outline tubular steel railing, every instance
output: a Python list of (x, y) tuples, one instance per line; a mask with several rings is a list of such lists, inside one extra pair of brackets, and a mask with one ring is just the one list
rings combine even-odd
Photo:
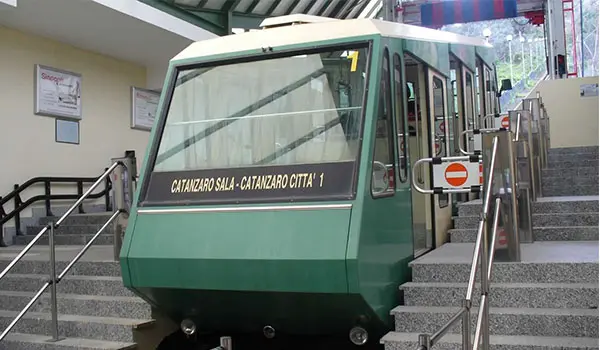
[(491, 275), (501, 202), (501, 198), (496, 198), (493, 219), (492, 241), (489, 243), (488, 232), (488, 219), (491, 199), (491, 195), (499, 141), (497, 135), (493, 140), (492, 152), (490, 164), (490, 170), (486, 180), (485, 196), (483, 202), (483, 210), (482, 217), (479, 223), (470, 271), (466, 294), (460, 310), (443, 326), (436, 332), (432, 334), (419, 334), (418, 350), (429, 350), (451, 329), (460, 321), (462, 321), (462, 350), (471, 350), (471, 315), (472, 299), (478, 263), (480, 264), (481, 280), (481, 297), (472, 350), (478, 350), (481, 341), (482, 349), (489, 349), (489, 304), (488, 300), (489, 286)]
[[(0, 198), (0, 232), (2, 232), (3, 225), (14, 218), (16, 234), (22, 235), (20, 224), (21, 224), (20, 213), (35, 203), (41, 201), (45, 203), (46, 216), (53, 216), (51, 209), (51, 201), (56, 200), (75, 200), (81, 197), (84, 193), (83, 189), (85, 183), (94, 183), (98, 178), (86, 177), (36, 177), (28, 180), (21, 185), (15, 184), (13, 190), (5, 196)], [(89, 195), (88, 199), (96, 199), (104, 197), (106, 211), (111, 211), (109, 194), (112, 184), (111, 179), (105, 178), (105, 187), (101, 192)], [(53, 194), (51, 189), (53, 184), (77, 184), (77, 194)], [(38, 184), (44, 184), (44, 194), (33, 196), (24, 201), (20, 196), (23, 192), (33, 187)], [(4, 204), (14, 200), (14, 208), (8, 212), (5, 211)], [(0, 247), (7, 247), (0, 234)], [(81, 202), (78, 208), (79, 213), (84, 213), (83, 206)]]
[(90, 240), (68, 264), (58, 276), (56, 274), (56, 267), (54, 237), (54, 232), (93, 191), (97, 187), (119, 166), (125, 166), (120, 162), (116, 162), (111, 165), (77, 201), (55, 222), (50, 223), (43, 228), (33, 239), (8, 265), (0, 274), (0, 281), (9, 272), (42, 237), (47, 231), (49, 235), (50, 263), (50, 279), (41, 287), (27, 304), (11, 322), (0, 335), (0, 341), (3, 340), (16, 324), (35, 303), (48, 288), (51, 287), (52, 338), (53, 342), (59, 340), (58, 331), (57, 307), (56, 286), (87, 251), (103, 231), (125, 210), (121, 208), (117, 209), (105, 223)]

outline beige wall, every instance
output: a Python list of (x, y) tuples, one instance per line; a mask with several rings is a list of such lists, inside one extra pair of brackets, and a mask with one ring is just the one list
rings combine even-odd
[(598, 77), (588, 77), (584, 78), (574, 78), (555, 80), (543, 80), (532, 92), (530, 97), (535, 97), (536, 90), (540, 93), (550, 119), (551, 148), (585, 146), (599, 146), (599, 97), (580, 97), (580, 84), (598, 84)]
[[(110, 158), (123, 155), (125, 149), (134, 149), (140, 160), (143, 156), (150, 132), (130, 129), (130, 86), (146, 87), (146, 67), (86, 51), (51, 40), (0, 27), (0, 160), (0, 197), (12, 190), (13, 183), (21, 183), (34, 176), (98, 176), (110, 162)], [(41, 64), (82, 74), (82, 102), (83, 118), (80, 124), (80, 145), (59, 144), (55, 142), (55, 118), (34, 115), (34, 64)], [(35, 194), (41, 194), (38, 189)]]

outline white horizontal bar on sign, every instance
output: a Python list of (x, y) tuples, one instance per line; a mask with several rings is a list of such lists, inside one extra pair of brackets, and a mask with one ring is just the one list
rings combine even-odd
[(433, 187), (447, 189), (470, 188), (472, 186), (479, 186), (480, 184), (479, 162), (461, 161), (455, 161), (451, 162), (444, 162), (440, 164), (433, 164)]

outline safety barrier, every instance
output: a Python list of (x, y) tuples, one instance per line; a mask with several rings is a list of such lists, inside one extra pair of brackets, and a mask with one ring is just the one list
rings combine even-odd
[[(533, 243), (532, 216), (532, 205), (541, 195), (541, 171), (546, 167), (550, 145), (550, 120), (538, 93), (537, 97), (523, 100), (524, 109), (511, 111), (503, 115), (485, 116), (482, 121), (483, 129), (464, 130), (460, 136), (459, 149), (463, 156), (418, 159), (413, 168), (413, 188), (420, 193), (435, 195), (450, 193), (462, 193), (483, 192), (483, 207), (477, 233), (466, 294), (460, 310), (442, 327), (435, 334), (419, 334), (419, 350), (429, 350), (456, 324), (462, 320), (462, 350), (489, 349), (489, 285), (494, 260), (500, 261), (517, 262), (521, 260), (520, 243)], [(473, 343), (471, 339), (470, 314), (476, 271), (479, 264), (481, 273), (481, 298)], [(423, 163), (431, 163), (433, 170), (432, 188), (424, 189), (415, 182), (415, 172)], [(490, 205), (493, 197), (495, 203), (492, 215)], [(473, 141), (473, 146), (469, 148), (469, 141)], [(463, 149), (463, 140), (467, 143)]]

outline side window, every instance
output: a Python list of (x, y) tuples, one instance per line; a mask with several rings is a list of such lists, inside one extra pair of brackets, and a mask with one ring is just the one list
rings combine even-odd
[(405, 94), (402, 82), (401, 69), (402, 68), (399, 54), (394, 54), (393, 60), (394, 68), (395, 99), (395, 104), (398, 144), (399, 166), (399, 181), (403, 183), (407, 181), (408, 156), (407, 155), (407, 136), (405, 132), (405, 119), (404, 100)]
[(383, 56), (378, 110), (375, 134), (375, 142), (373, 160), (373, 170), (371, 184), (373, 196), (382, 196), (393, 195), (395, 188), (394, 154), (392, 138), (393, 126), (392, 120), (393, 112), (391, 101), (390, 67), (389, 52), (386, 47)]

